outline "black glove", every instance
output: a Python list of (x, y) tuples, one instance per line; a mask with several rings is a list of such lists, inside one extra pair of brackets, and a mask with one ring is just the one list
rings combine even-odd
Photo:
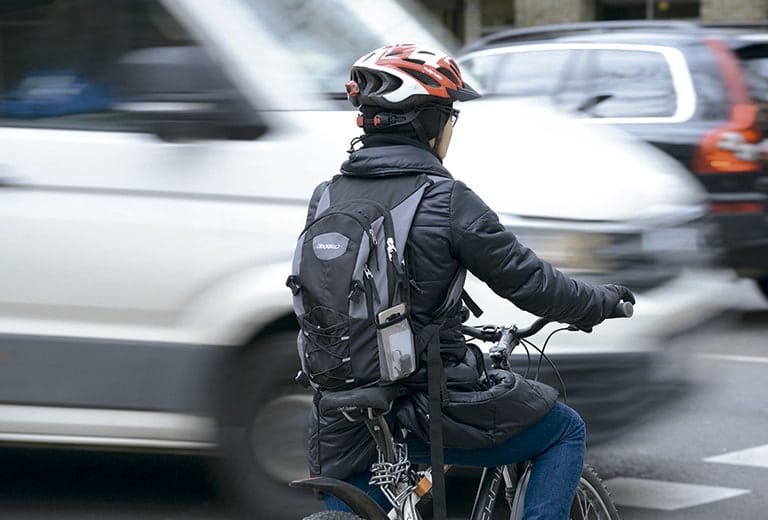
[(618, 297), (617, 304), (621, 301), (625, 301), (634, 304), (636, 303), (634, 295), (631, 290), (624, 286), (612, 284), (604, 285), (604, 287), (615, 292)]
[(597, 317), (597, 321), (591, 320), (592, 321), (584, 320), (573, 325), (584, 332), (592, 332), (592, 327), (600, 323), (610, 317), (615, 317), (614, 313), (619, 303), (623, 301), (635, 304), (635, 297), (631, 290), (624, 286), (612, 284), (600, 285), (594, 287), (596, 293), (604, 297), (603, 312), (601, 316)]

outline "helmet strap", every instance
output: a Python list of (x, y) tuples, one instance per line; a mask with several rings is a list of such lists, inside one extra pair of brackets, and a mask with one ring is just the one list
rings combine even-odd
[(363, 113), (358, 114), (357, 121), (357, 125), (362, 128), (367, 132), (373, 132), (382, 130), (396, 126), (402, 126), (416, 121), (418, 115), (417, 111), (413, 110), (405, 113), (398, 113), (382, 111), (369, 118), (364, 116)]

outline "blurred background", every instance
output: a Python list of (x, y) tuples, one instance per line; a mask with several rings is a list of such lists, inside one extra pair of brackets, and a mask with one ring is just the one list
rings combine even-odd
[[(768, 95), (768, 0), (649, 1), (595, 0), (370, 0), (228, 0), (7, 0), (0, 3), (0, 466), (0, 516), (19, 518), (296, 518), (321, 506), (315, 498), (288, 488), (287, 481), (307, 475), (304, 446), (310, 394), (292, 380), (298, 368), (290, 293), (284, 286), (296, 238), (303, 227), (307, 201), (317, 183), (335, 174), (358, 130), (343, 88), (351, 63), (368, 50), (396, 41), (419, 41), (451, 51), (484, 99), (460, 105), (461, 115), (445, 166), (483, 197), (525, 244), (568, 274), (590, 281), (624, 283), (639, 296), (633, 319), (606, 322), (590, 334), (559, 333), (545, 348), (557, 371), (520, 353), (517, 369), (555, 385), (586, 420), (590, 437), (588, 459), (606, 479), (625, 518), (760, 518), (768, 492), (768, 445), (765, 439), (768, 308), (768, 240), (765, 101)], [(532, 318), (470, 279), (467, 289), (485, 312), (481, 323), (525, 325)], [(452, 480), (452, 515), (467, 508), (471, 486), (463, 476)]]
[(669, 1), (647, 0), (418, 0), (464, 43), (469, 43), (487, 34), (509, 28), (589, 21), (630, 20), (651, 20), (752, 21), (765, 19), (767, 7), (763, 0), (679, 0)]

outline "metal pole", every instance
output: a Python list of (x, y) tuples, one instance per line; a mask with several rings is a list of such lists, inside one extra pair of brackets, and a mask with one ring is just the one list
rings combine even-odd
[(463, 23), (464, 43), (469, 43), (481, 37), (482, 33), (482, 8), (480, 0), (465, 0), (463, 3)]

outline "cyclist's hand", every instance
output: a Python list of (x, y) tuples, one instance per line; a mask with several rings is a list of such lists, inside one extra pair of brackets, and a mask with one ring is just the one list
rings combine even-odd
[(636, 303), (634, 294), (631, 290), (624, 286), (621, 285), (609, 284), (604, 286), (606, 288), (615, 292), (618, 298), (616, 304), (622, 301), (627, 302), (634, 304)]
[(593, 327), (607, 318), (616, 316), (614, 312), (620, 302), (627, 302), (635, 304), (635, 297), (631, 290), (624, 286), (613, 284), (600, 285), (595, 287), (596, 292), (602, 294), (604, 298), (603, 315), (598, 318), (597, 321), (584, 321), (573, 324), (575, 327), (585, 332), (591, 332)]

